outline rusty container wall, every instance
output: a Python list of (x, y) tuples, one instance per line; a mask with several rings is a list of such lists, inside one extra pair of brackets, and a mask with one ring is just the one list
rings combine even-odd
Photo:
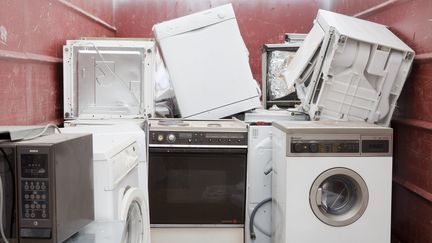
[(84, 0), (0, 0), (0, 124), (31, 124), (62, 123), (62, 106), (62, 47), (66, 40), (87, 36), (115, 36), (116, 30), (113, 26), (113, 0), (88, 1)]

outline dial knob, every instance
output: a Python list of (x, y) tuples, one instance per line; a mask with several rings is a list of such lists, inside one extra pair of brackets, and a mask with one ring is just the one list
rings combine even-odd
[(157, 139), (160, 143), (161, 142), (164, 140), (164, 137), (161, 133), (160, 135), (158, 135)]
[(294, 151), (292, 152), (299, 153), (303, 151), (303, 145), (300, 143), (294, 143)]
[(318, 145), (315, 143), (311, 143), (309, 146), (309, 148), (310, 152), (314, 153), (318, 152)]
[(173, 143), (174, 141), (175, 143), (176, 138), (177, 137), (173, 134), (169, 134), (167, 138), (169, 142)]

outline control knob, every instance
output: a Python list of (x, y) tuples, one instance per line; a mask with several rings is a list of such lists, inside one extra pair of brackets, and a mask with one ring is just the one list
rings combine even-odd
[(309, 146), (309, 148), (310, 152), (315, 153), (319, 152), (318, 151), (318, 145), (315, 143), (311, 143)]
[(303, 145), (300, 143), (294, 143), (293, 152), (298, 153), (304, 152), (303, 151)]
[(168, 141), (172, 143), (176, 141), (176, 136), (173, 134), (169, 134), (167, 137)]

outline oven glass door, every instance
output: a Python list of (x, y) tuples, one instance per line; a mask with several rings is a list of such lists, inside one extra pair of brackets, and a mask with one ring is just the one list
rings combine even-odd
[(149, 186), (150, 218), (151, 224), (175, 225), (184, 224), (190, 225), (221, 224), (233, 225), (244, 224), (246, 173), (247, 149), (203, 149), (181, 148), (150, 148), (149, 161)]

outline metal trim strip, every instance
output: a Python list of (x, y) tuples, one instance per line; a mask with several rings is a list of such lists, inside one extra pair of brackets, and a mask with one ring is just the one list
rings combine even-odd
[(0, 50), (0, 59), (9, 59), (25, 61), (41, 62), (50, 63), (62, 63), (64, 60), (60, 58), (47, 55), (44, 55), (26, 52), (21, 52), (4, 50)]
[(363, 11), (353, 15), (353, 17), (361, 17), (366, 16), (380, 10), (388, 7), (395, 4), (396, 3), (401, 1), (399, 0), (389, 0), (374, 6)]
[(117, 32), (117, 28), (111, 25), (105, 21), (86, 11), (80, 8), (65, 0), (58, 0), (58, 4), (59, 3), (72, 10), (80, 14), (98, 24), (99, 24), (113, 32)]
[(150, 224), (151, 228), (243, 228), (244, 226), (244, 224)]
[(393, 182), (405, 189), (430, 202), (432, 202), (432, 193), (431, 193), (420, 187), (409, 181), (396, 176), (393, 177)]
[(158, 148), (156, 147), (167, 148), (239, 148), (243, 149), (247, 148), (247, 145), (192, 145), (194, 144), (188, 145), (182, 145), (164, 144), (149, 144), (149, 147), (153, 147)]

